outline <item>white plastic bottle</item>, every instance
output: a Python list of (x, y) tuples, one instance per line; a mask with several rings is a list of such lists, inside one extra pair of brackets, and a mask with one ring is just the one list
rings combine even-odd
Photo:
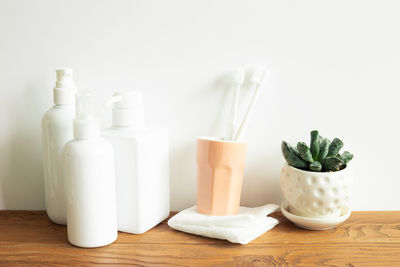
[(61, 157), (62, 149), (66, 142), (70, 141), (73, 137), (73, 125), (72, 121), (75, 113), (74, 105), (75, 101), (74, 97), (76, 89), (72, 77), (73, 73), (72, 69), (56, 69), (57, 81), (53, 92), (54, 98), (54, 106), (46, 112), (42, 120), (42, 142), (44, 169), (44, 182), (45, 188), (46, 208), (48, 216), (53, 222), (66, 225), (66, 204), (64, 190), (64, 185), (61, 167)]
[(67, 208), (67, 229), (69, 242), (76, 246), (83, 247), (97, 247), (106, 245), (115, 241), (117, 237), (117, 219), (115, 185), (115, 176), (113, 150), (111, 144), (100, 136), (100, 129), (98, 119), (94, 117), (94, 109), (91, 93), (87, 92), (77, 93), (77, 116), (74, 120), (74, 139), (66, 144), (63, 151), (63, 168), (65, 173)]
[(121, 231), (136, 234), (140, 234), (145, 232), (159, 223), (168, 217), (170, 211), (169, 186), (169, 170), (168, 133), (166, 129), (158, 129), (146, 128), (144, 125), (144, 116), (142, 99), (142, 95), (136, 91), (117, 93), (105, 104), (110, 107), (113, 104), (112, 116), (113, 126), (103, 131), (103, 136), (112, 143), (114, 149), (116, 176), (117, 195), (118, 229)]

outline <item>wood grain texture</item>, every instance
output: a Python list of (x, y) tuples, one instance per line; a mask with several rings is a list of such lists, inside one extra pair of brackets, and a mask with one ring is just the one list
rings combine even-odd
[(308, 266), (400, 266), (400, 211), (390, 212), (354, 212), (348, 221), (335, 229), (324, 231), (311, 231), (298, 228), (289, 222), (279, 213), (273, 214), (281, 223), (276, 227), (247, 245), (232, 244), (226, 241), (210, 239), (175, 231), (168, 227), (166, 221), (144, 234), (140, 235), (132, 235), (120, 232), (117, 242), (105, 247), (92, 249), (83, 249), (72, 246), (67, 242), (66, 227), (51, 223), (43, 211), (0, 211), (0, 266), (85, 266), (102, 265), (149, 266)]

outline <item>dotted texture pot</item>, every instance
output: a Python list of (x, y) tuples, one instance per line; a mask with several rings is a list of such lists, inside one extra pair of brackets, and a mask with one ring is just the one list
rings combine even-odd
[(296, 215), (313, 218), (328, 218), (340, 216), (342, 207), (347, 204), (351, 191), (353, 179), (351, 168), (347, 167), (345, 169), (335, 172), (318, 172), (304, 171), (293, 167), (285, 163), (282, 169), (280, 183), (284, 198), (289, 204), (290, 212)]

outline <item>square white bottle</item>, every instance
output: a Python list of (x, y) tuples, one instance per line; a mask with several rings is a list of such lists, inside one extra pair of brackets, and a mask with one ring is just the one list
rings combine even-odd
[(112, 119), (112, 126), (103, 131), (103, 137), (107, 139), (113, 146), (115, 163), (118, 224), (118, 230), (125, 232), (136, 234), (140, 234), (145, 232), (161, 222), (168, 217), (170, 210), (169, 187), (169, 168), (168, 135), (167, 129), (153, 129), (144, 127), (144, 117), (142, 95), (136, 91), (128, 91), (130, 92), (117, 93), (105, 104), (110, 107), (113, 103)]

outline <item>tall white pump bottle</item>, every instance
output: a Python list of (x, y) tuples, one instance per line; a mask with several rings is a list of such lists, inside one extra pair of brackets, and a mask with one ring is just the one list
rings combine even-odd
[(104, 105), (109, 107), (113, 104), (112, 115), (112, 126), (103, 131), (103, 136), (112, 143), (115, 155), (115, 161), (117, 196), (118, 228), (121, 231), (136, 234), (140, 234), (145, 232), (159, 223), (168, 217), (170, 211), (169, 186), (168, 133), (166, 129), (160, 129), (146, 128), (144, 124), (144, 116), (142, 99), (142, 95), (137, 91), (127, 91), (129, 92), (117, 93)]
[(42, 121), (42, 142), (44, 169), (44, 180), (45, 190), (46, 208), (48, 216), (54, 223), (66, 225), (66, 204), (64, 190), (64, 184), (61, 167), (61, 155), (63, 146), (73, 138), (73, 120), (75, 111), (74, 107), (75, 99), (74, 97), (76, 89), (73, 80), (73, 73), (72, 69), (56, 69), (57, 79), (56, 85), (53, 91), (54, 101), (54, 106), (44, 114)]
[(83, 247), (97, 247), (106, 245), (115, 241), (117, 237), (117, 219), (115, 185), (115, 176), (113, 150), (111, 144), (100, 136), (100, 129), (98, 119), (94, 117), (94, 107), (91, 93), (87, 92), (77, 93), (77, 115), (73, 122), (74, 128), (74, 139), (66, 144), (63, 151), (63, 168), (65, 173), (67, 208), (67, 229), (69, 242), (76, 246)]

